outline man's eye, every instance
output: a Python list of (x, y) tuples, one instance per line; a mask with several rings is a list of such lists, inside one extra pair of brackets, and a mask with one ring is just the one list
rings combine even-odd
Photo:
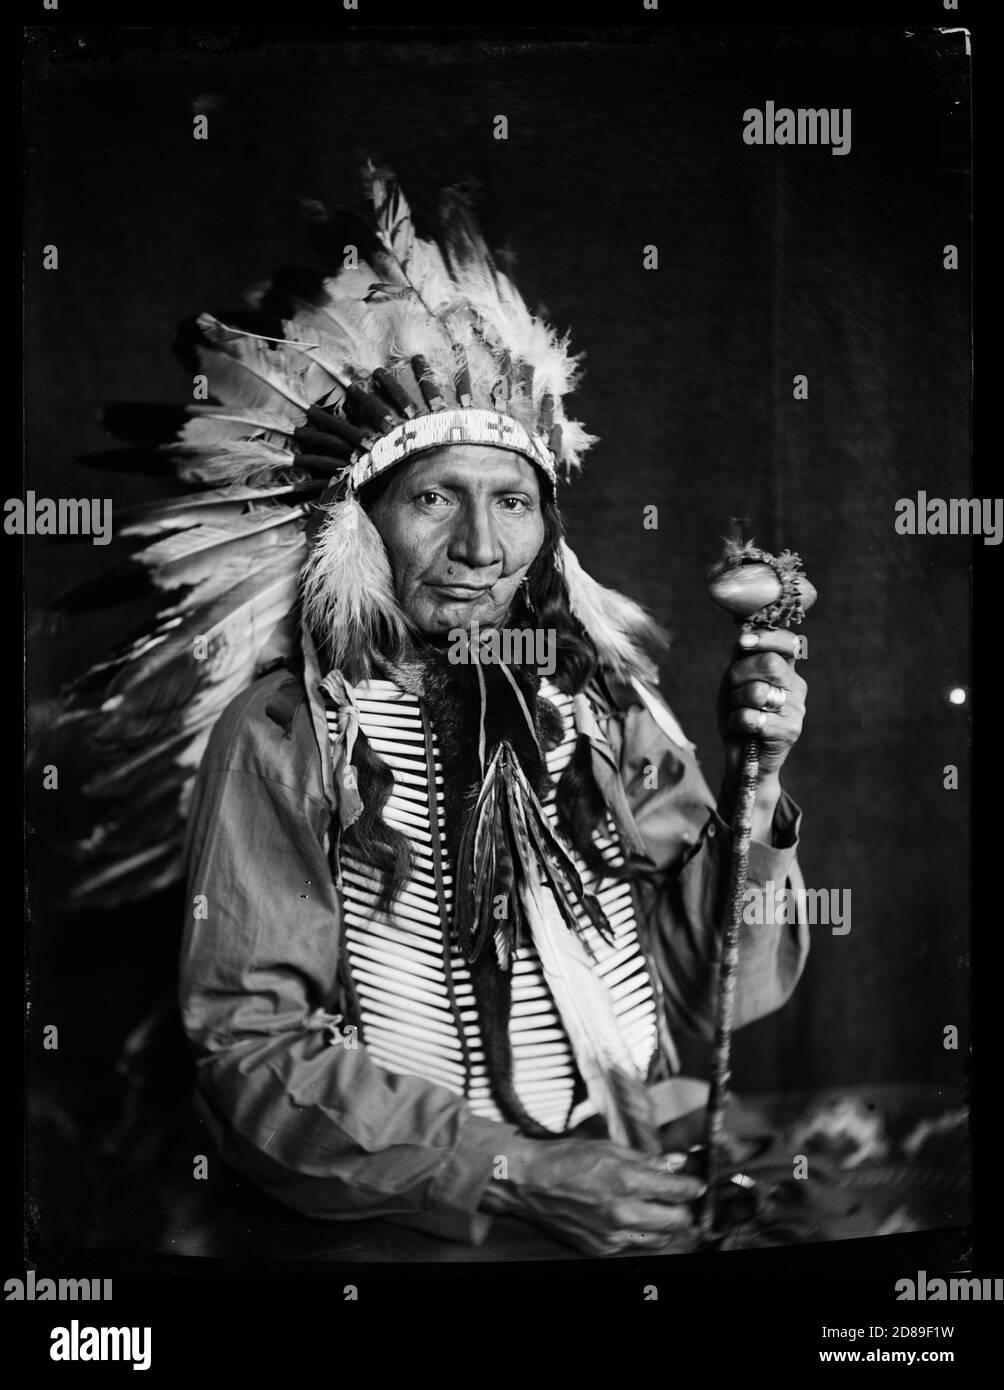
[(442, 495), (437, 492), (429, 490), (418, 494), (417, 500), (427, 506), (434, 506), (438, 503), (446, 504), (446, 500)]
[(517, 495), (500, 498), (504, 510), (514, 514), (520, 514), (527, 510), (528, 504), (526, 499)]

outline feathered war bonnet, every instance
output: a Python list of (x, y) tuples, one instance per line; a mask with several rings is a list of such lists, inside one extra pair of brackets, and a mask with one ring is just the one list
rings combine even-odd
[[(301, 574), (304, 627), (316, 636), (334, 666), (357, 680), (371, 673), (374, 654), (400, 651), (407, 641), (408, 620), (398, 603), (386, 548), (359, 500), (360, 489), (411, 456), (460, 442), (512, 449), (535, 464), (551, 489), (575, 472), (595, 438), (565, 413), (563, 400), (575, 386), (579, 360), (550, 326), (532, 314), (508, 277), (498, 270), (462, 190), (449, 188), (440, 195), (435, 239), (417, 235), (408, 204), (392, 176), (368, 162), (363, 173), (373, 212), (370, 226), (357, 226), (359, 245), (340, 248), (346, 262), (336, 274), (307, 285), (271, 285), (255, 293), (255, 308), (282, 305), (277, 337), (250, 334), (201, 314), (199, 360), (219, 408), (196, 406), (177, 446), (186, 479), (219, 485), (325, 478), (327, 482), (307, 524), (308, 555)], [(656, 629), (637, 603), (592, 581), (563, 539), (555, 555), (568, 587), (571, 609), (594, 643), (600, 662), (620, 676), (652, 679), (655, 670), (643, 645)]]
[[(442, 193), (435, 239), (417, 235), (406, 200), (391, 177), (368, 163), (363, 173), (373, 212), (368, 222), (318, 219), (318, 232), (336, 252), (338, 273), (286, 271), (249, 297), (252, 313), (195, 319), (194, 360), (200, 403), (176, 410), (126, 404), (105, 408), (105, 427), (138, 448), (93, 457), (103, 466), (176, 474), (185, 494), (117, 512), (116, 533), (131, 548), (128, 558), (61, 597), (51, 618), (142, 601), (144, 615), (117, 646), (62, 691), (50, 727), (66, 758), (84, 752), (80, 833), (70, 830), (66, 898), (70, 906), (115, 906), (171, 884), (182, 874), (184, 828), (194, 775), (212, 730), (225, 709), (274, 662), (317, 661), (318, 651), (350, 682), (367, 676), (373, 655), (391, 653), (409, 634), (384, 545), (357, 497), (365, 484), (419, 451), (463, 441), (503, 446), (533, 461), (550, 487), (576, 471), (593, 438), (563, 410), (578, 364), (552, 329), (531, 314), (513, 285), (496, 267), (462, 192)], [(638, 604), (592, 581), (562, 541), (552, 562), (563, 571), (573, 612), (595, 646), (601, 665), (643, 692), (656, 673), (646, 650), (658, 632)]]

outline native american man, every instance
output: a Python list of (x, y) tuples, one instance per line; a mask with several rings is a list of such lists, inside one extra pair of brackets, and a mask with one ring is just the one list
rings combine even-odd
[[(195, 406), (174, 451), (182, 479), (208, 490), (163, 505), (145, 531), (159, 538), (139, 559), (175, 600), (134, 655), (145, 671), (101, 706), (104, 726), (126, 719), (155, 664), (161, 717), (169, 662), (185, 670), (184, 717), (163, 735), (186, 779), (203, 749), (188, 818), (187, 863), (192, 916), (183, 939), (180, 992), (183, 1021), (197, 1060), (197, 1102), (228, 1162), (280, 1202), (319, 1220), (390, 1217), (463, 1242), (483, 1239), (492, 1213), (513, 1213), (588, 1253), (672, 1248), (692, 1225), (698, 1177), (668, 1171), (658, 1143), (682, 1034), (710, 1037), (741, 737), (756, 733), (762, 746), (748, 881), (797, 886), (798, 809), (779, 785), (779, 772), (802, 727), (806, 685), (794, 669), (798, 638), (770, 629), (733, 654), (718, 696), (726, 765), (716, 801), (681, 728), (654, 689), (660, 632), (635, 603), (589, 578), (565, 540), (556, 489), (594, 439), (564, 409), (577, 362), (496, 267), (462, 195), (444, 193), (436, 238), (420, 236), (395, 181), (368, 166), (376, 229), (357, 231), (359, 258), (327, 278), (279, 280), (255, 300), (264, 332), (201, 316), (199, 361), (217, 405)], [(804, 925), (744, 925), (736, 1025), (779, 1009), (798, 981), (808, 945)], [(499, 644), (498, 634), (530, 630), (534, 642)]]

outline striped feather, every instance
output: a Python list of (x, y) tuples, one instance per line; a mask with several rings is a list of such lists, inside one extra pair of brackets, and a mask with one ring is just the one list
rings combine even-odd
[(198, 315), (197, 323), (206, 343), (196, 345), (198, 361), (209, 380), (209, 391), (226, 405), (281, 413), (290, 406), (305, 409), (312, 403), (303, 386), (303, 371), (279, 346), (226, 325), (208, 313)]
[(170, 591), (197, 585), (226, 571), (226, 565), (252, 559), (267, 561), (270, 552), (294, 539), (303, 528), (307, 510), (303, 504), (295, 507), (274, 506), (230, 517), (214, 514), (211, 519), (180, 530), (172, 529), (125, 561), (80, 586), (62, 600), (61, 607), (71, 612), (144, 596), (147, 591)]
[[(276, 549), (272, 563), (247, 560), (222, 564), (215, 582), (196, 585), (185, 606), (184, 622), (176, 606), (162, 611), (153, 630), (139, 635), (117, 659), (96, 665), (68, 694), (54, 731), (78, 747), (85, 742), (100, 763), (82, 787), (92, 806), (86, 831), (75, 838), (75, 874), (70, 888), (71, 906), (112, 907), (141, 898), (174, 881), (181, 871), (185, 818), (193, 775), (213, 725), (232, 699), (250, 684), (263, 659), (292, 651), (291, 609), (295, 607), (303, 537)], [(192, 645), (195, 633), (205, 640), (205, 659), (199, 660)]]
[(189, 418), (177, 437), (176, 443), (202, 448), (225, 443), (260, 439), (267, 443), (281, 445), (291, 439), (294, 431), (306, 420), (305, 412), (300, 407), (287, 403), (284, 409), (236, 409), (224, 406), (190, 406), (187, 411)]
[(212, 486), (239, 484), (247, 486), (264, 486), (281, 478), (287, 478), (297, 465), (296, 456), (292, 451), (260, 440), (231, 442), (200, 448), (180, 443), (166, 446), (164, 452), (176, 460), (178, 475), (187, 482), (202, 482)]
[(319, 493), (325, 485), (319, 481), (304, 484), (282, 483), (258, 488), (237, 484), (190, 494), (154, 504), (147, 503), (117, 511), (117, 532), (120, 537), (145, 536), (159, 536), (200, 524), (208, 520), (232, 519), (244, 515), (250, 506), (259, 503), (269, 503), (281, 498), (293, 502)]

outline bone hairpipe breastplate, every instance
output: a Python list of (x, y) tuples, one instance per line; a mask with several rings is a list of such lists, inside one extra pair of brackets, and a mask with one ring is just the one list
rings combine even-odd
[[(369, 680), (354, 688), (360, 724), (375, 751), (392, 769), (395, 784), (383, 813), (387, 822), (409, 837), (414, 868), (389, 917), (376, 909), (379, 884), (375, 873), (344, 844), (341, 855), (345, 964), (357, 1003), (359, 1036), (375, 1063), (393, 1072), (420, 1076), (468, 1097), (472, 1111), (485, 1118), (502, 1119), (490, 1092), (469, 969), (450, 933), (447, 958), (433, 855), (442, 836), (441, 781), (430, 796), (424, 731), (418, 699), (386, 680)], [(574, 1057), (534, 948), (527, 944), (514, 962), (510, 1031), (515, 1091), (531, 1116), (549, 1129), (561, 1132), (593, 1112), (589, 1101), (572, 1107), (576, 1076)], [(629, 885), (608, 879), (595, 891), (616, 933), (612, 947), (586, 926), (597, 959), (596, 968), (609, 987), (618, 1024), (640, 1077), (644, 1077), (657, 1045), (655, 992), (637, 936), (633, 898)], [(547, 756), (548, 770), (555, 780), (570, 759), (575, 740), (571, 699), (544, 680), (540, 691), (562, 714), (566, 735)], [(614, 863), (621, 860), (610, 823), (597, 836), (597, 845)], [(452, 907), (453, 877), (444, 853), (442, 879), (448, 913)], [(578, 863), (584, 882), (591, 887), (596, 877)], [(329, 733), (337, 736), (336, 715), (328, 710)], [(547, 814), (554, 821), (553, 794), (544, 801)], [(440, 779), (438, 752), (433, 733), (433, 761)], [(438, 837), (429, 819), (436, 814)]]

